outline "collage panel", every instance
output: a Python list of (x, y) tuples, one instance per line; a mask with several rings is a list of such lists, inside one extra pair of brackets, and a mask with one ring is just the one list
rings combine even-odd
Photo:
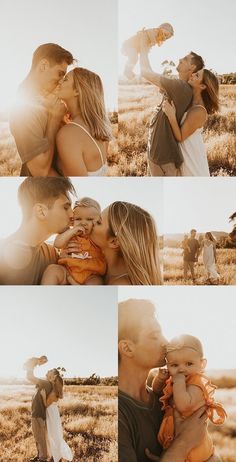
[(236, 285), (236, 214), (235, 209), (236, 185), (235, 178), (216, 178), (211, 181), (205, 178), (196, 178), (194, 182), (190, 179), (185, 178), (180, 182), (176, 179), (164, 179), (164, 186), (164, 264), (164, 284), (171, 285)]
[(235, 152), (236, 148), (236, 82), (235, 61), (233, 57), (234, 29), (233, 18), (236, 12), (235, 1), (225, 1), (224, 18), (222, 22), (222, 3), (218, 0), (198, 0), (197, 5), (190, 6), (188, 0), (177, 1), (167, 0), (162, 4), (155, 0), (148, 0), (144, 2), (133, 0), (119, 0), (119, 101), (118, 105), (119, 123), (119, 151), (118, 168), (119, 174), (142, 176), (213, 176), (236, 176)]
[(1, 0), (0, 37), (4, 45), (2, 58), (7, 69), (1, 76), (0, 105), (0, 176), (106, 176), (111, 173), (109, 165), (117, 154), (117, 77), (118, 73), (117, 42), (118, 23), (117, 14), (117, 0), (103, 0), (95, 1), (71, 0), (67, 2), (52, 0), (46, 6), (39, 1), (21, 0), (17, 2)]
[(163, 224), (163, 183), (154, 179), (143, 179), (141, 188), (139, 180), (134, 178), (129, 180), (118, 178), (97, 179), (83, 178), (57, 178), (29, 177), (25, 178), (2, 178), (0, 184), (0, 200), (3, 216), (9, 217), (3, 223), (0, 234), (0, 285), (162, 285), (162, 260), (161, 239)]
[(234, 357), (236, 320), (234, 308), (231, 302), (235, 297), (235, 288), (231, 287), (184, 287), (155, 287), (123, 288), (119, 287), (118, 292), (119, 303), (118, 310), (119, 382), (118, 403), (118, 446), (120, 462), (131, 460), (142, 462), (159, 459), (168, 462), (173, 460), (186, 461), (233, 462), (235, 458), (235, 405), (236, 373)]
[(2, 355), (0, 370), (0, 433), (1, 437), (0, 462), (53, 461), (85, 461), (92, 462), (96, 461), (117, 462), (117, 288), (77, 288), (73, 290), (51, 288), (15, 287), (14, 291), (4, 286), (1, 290), (1, 298), (5, 300), (0, 309), (0, 344)]

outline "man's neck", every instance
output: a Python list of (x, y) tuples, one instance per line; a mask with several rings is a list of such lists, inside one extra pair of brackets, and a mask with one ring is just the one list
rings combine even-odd
[(44, 241), (50, 237), (50, 233), (44, 229), (46, 228), (44, 227), (43, 227), (33, 221), (30, 221), (24, 222), (24, 220), (18, 229), (14, 234), (14, 237), (24, 243), (30, 246), (35, 247), (42, 244)]
[(119, 390), (127, 394), (132, 398), (138, 401), (145, 403), (149, 402), (149, 396), (146, 390), (146, 381), (148, 374), (149, 370), (141, 369), (140, 368), (130, 364), (126, 366), (121, 364), (119, 368)]

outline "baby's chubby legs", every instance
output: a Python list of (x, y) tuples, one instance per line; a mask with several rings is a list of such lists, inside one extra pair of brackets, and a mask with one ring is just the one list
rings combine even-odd
[(85, 281), (84, 285), (103, 285), (104, 283), (103, 278), (101, 276), (97, 275), (92, 275)]
[(65, 267), (63, 265), (51, 264), (46, 269), (43, 274), (41, 282), (41, 285), (67, 285), (67, 271)]
[(133, 47), (128, 45), (127, 42), (124, 45), (122, 50), (123, 52), (127, 57), (127, 61), (125, 65), (124, 74), (128, 79), (131, 79), (135, 77), (133, 70), (138, 60), (138, 55), (137, 50)]

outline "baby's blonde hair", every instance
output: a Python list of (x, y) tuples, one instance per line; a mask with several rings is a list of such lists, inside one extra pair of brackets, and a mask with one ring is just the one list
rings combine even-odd
[(182, 335), (176, 337), (171, 340), (168, 344), (166, 348), (166, 354), (171, 353), (174, 351), (179, 350), (185, 348), (189, 348), (195, 351), (200, 354), (201, 360), (204, 356), (202, 344), (198, 338), (191, 335), (186, 334), (182, 334)]
[(150, 214), (145, 210), (136, 205), (126, 202), (116, 201), (109, 206), (108, 213), (108, 217), (109, 229), (108, 234), (111, 236), (116, 236), (120, 247), (120, 251), (122, 255), (127, 268), (128, 276), (132, 285), (160, 285), (162, 282), (160, 267), (158, 237), (154, 220)]
[(101, 208), (99, 203), (95, 200), (91, 198), (87, 197), (84, 197), (75, 202), (75, 204), (73, 210), (74, 210), (78, 207), (92, 207), (96, 209), (99, 214), (101, 213)]

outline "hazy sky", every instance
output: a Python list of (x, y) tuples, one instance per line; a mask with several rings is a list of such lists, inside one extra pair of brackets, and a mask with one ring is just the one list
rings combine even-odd
[(117, 105), (117, 74), (118, 70), (117, 49), (117, 31), (118, 25), (117, 0), (69, 0), (65, 1), (61, 0), (42, 1), (38, 0), (0, 0), (0, 6), (1, 12), (0, 23), (1, 60), (2, 64), (0, 96), (0, 106), (2, 111), (6, 108), (7, 104), (11, 102), (18, 85), (24, 78), (29, 70), (33, 52), (42, 43), (54, 42), (69, 50), (78, 61), (79, 66), (86, 67), (100, 75), (103, 81), (107, 107), (112, 111)]
[(164, 182), (164, 233), (172, 233), (187, 232), (192, 228), (196, 228), (198, 232), (215, 231), (222, 231), (229, 232), (232, 228), (232, 223), (228, 223), (228, 218), (232, 213), (236, 211), (236, 185), (235, 178), (201, 178), (172, 178), (170, 179), (166, 178)]
[[(121, 46), (122, 42), (144, 27), (149, 28), (156, 27), (164, 22), (170, 22), (174, 28), (175, 36), (168, 40), (160, 47), (155, 46), (151, 52), (151, 62), (155, 70), (159, 72), (162, 70), (160, 64), (166, 59), (170, 59), (177, 63), (179, 58), (183, 56), (192, 50), (199, 54), (204, 58), (206, 67), (211, 68), (219, 73), (230, 72), (235, 72), (235, 30), (236, 4), (235, 0), (199, 0), (195, 2), (187, 0), (182, 0), (178, 1), (174, 0), (119, 0), (119, 49)], [(120, 73), (122, 71), (125, 59), (120, 52)]]
[(7, 377), (11, 376), (24, 377), (25, 373), (22, 366), (26, 359), (33, 356), (47, 355), (49, 361), (46, 365), (36, 368), (35, 374), (43, 377), (50, 368), (62, 366), (67, 370), (66, 377), (79, 376), (88, 376), (95, 372), (102, 376), (117, 375), (117, 291), (115, 287), (93, 287), (92, 291), (90, 287), (59, 287), (29, 287), (1, 287), (0, 330), (0, 348), (1, 354), (0, 377)]
[[(80, 178), (76, 177), (71, 179), (77, 191), (79, 197), (88, 196), (97, 200), (100, 204), (102, 209), (106, 207), (114, 201), (121, 200), (137, 204), (151, 213), (156, 222), (158, 231), (161, 234), (163, 230), (162, 220), (163, 194), (162, 181), (151, 178), (116, 178)], [(0, 238), (4, 237), (14, 232), (20, 223), (21, 217), (20, 209), (17, 200), (17, 190), (23, 179), (14, 177), (2, 177), (0, 183), (0, 205), (1, 215), (6, 218), (1, 221)]]
[(208, 362), (207, 369), (235, 369), (235, 358), (232, 352), (236, 351), (236, 324), (235, 307), (233, 301), (235, 298), (235, 287), (229, 287), (186, 287), (179, 287), (119, 287), (118, 291), (119, 295), (119, 302), (128, 298), (134, 298), (149, 299), (153, 301), (157, 307), (158, 319), (162, 327), (164, 334), (168, 340), (179, 334), (187, 333), (198, 337), (202, 341), (205, 356)]

